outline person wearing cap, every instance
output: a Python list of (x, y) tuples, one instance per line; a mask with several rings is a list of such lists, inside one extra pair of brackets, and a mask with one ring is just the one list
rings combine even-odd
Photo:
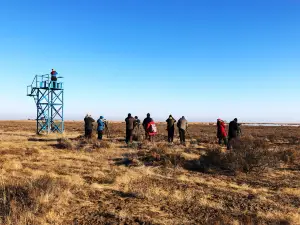
[(217, 120), (217, 136), (219, 145), (223, 144), (222, 143), (223, 140), (224, 142), (224, 143), (227, 147), (227, 139), (226, 126), (223, 120), (219, 118)]
[(134, 124), (135, 120), (131, 115), (130, 113), (129, 113), (127, 118), (125, 119), (126, 125), (126, 143), (128, 144), (129, 142), (132, 143), (133, 135)]
[(176, 120), (171, 116), (173, 115), (169, 115), (169, 118), (166, 120), (167, 124), (168, 137), (168, 141), (169, 143), (173, 143), (174, 136), (174, 132), (175, 130), (174, 125), (176, 122)]
[(98, 128), (97, 126), (98, 136), (98, 140), (102, 140), (103, 134), (103, 132), (105, 128), (105, 120), (103, 116), (99, 116), (101, 117), (97, 120)]
[(153, 120), (150, 116), (150, 113), (147, 113), (147, 117), (144, 119), (142, 124), (145, 131), (145, 138), (150, 140), (150, 136), (147, 129), (148, 129), (148, 126), (150, 122), (153, 122)]
[(230, 150), (232, 148), (232, 144), (236, 139), (238, 136), (238, 120), (236, 117), (234, 120), (229, 123), (228, 140), (227, 146), (227, 150)]
[(84, 119), (85, 125), (85, 137), (89, 139), (92, 137), (93, 126), (93, 122), (95, 122), (95, 120), (91, 117), (90, 113), (89, 115), (88, 113)]
[(177, 126), (179, 130), (180, 142), (181, 144), (185, 145), (185, 134), (187, 130), (188, 126), (188, 123), (184, 116), (181, 116), (183, 117), (179, 119), (177, 123)]

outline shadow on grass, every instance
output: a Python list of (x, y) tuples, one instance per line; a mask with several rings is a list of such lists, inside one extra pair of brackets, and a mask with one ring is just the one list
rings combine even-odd
[(31, 142), (50, 142), (57, 141), (61, 138), (51, 138), (53, 139), (49, 138), (38, 138), (34, 137), (32, 138), (28, 138), (28, 141)]
[(114, 194), (123, 198), (139, 198), (137, 194), (133, 193), (120, 191), (114, 190), (112, 190), (113, 194)]

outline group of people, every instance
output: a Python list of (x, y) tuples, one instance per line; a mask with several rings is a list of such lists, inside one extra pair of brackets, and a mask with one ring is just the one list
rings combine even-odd
[(219, 118), (217, 121), (217, 134), (218, 142), (221, 146), (222, 142), (226, 145), (228, 150), (229, 150), (232, 148), (232, 144), (242, 133), (240, 125), (242, 125), (238, 123), (238, 119), (236, 118), (232, 121), (229, 124), (228, 135), (227, 135), (225, 122), (221, 119)]
[[(95, 121), (90, 114), (87, 114), (84, 119), (85, 127), (85, 137), (89, 139), (92, 138), (93, 126), (93, 124)], [(105, 117), (101, 116), (100, 117), (97, 121), (97, 127), (98, 139), (101, 140), (102, 140), (104, 131), (107, 126), (107, 121), (103, 118)]]
[[(125, 140), (127, 144), (133, 142), (134, 130), (138, 134), (140, 133), (141, 121), (137, 116), (133, 117), (130, 112), (125, 120), (126, 124), (126, 136)], [(149, 112), (146, 117), (143, 121), (142, 126), (145, 132), (145, 138), (153, 143), (154, 137), (158, 132), (156, 125), (153, 119), (151, 117)], [(186, 132), (188, 127), (188, 123), (184, 116), (178, 120), (177, 125), (179, 131), (180, 141), (181, 144), (185, 144), (185, 140)], [(166, 121), (167, 122), (168, 140), (169, 143), (172, 143), (174, 139), (175, 127), (176, 121), (171, 114)], [(93, 130), (93, 124), (95, 121), (90, 114), (87, 114), (84, 119), (85, 127), (85, 138), (91, 138)], [(97, 125), (98, 139), (102, 140), (104, 131), (107, 126), (107, 122), (102, 115), (97, 121)]]
[[(126, 143), (131, 143), (133, 139), (133, 134), (135, 129), (137, 129), (137, 133), (139, 133), (140, 127), (140, 121), (136, 115), (134, 119), (130, 113), (129, 113), (127, 118), (125, 119), (126, 125)], [(146, 117), (143, 121), (142, 126), (145, 132), (145, 138), (153, 143), (154, 137), (157, 133), (157, 129), (156, 125), (154, 121), (151, 117), (149, 113), (148, 113)], [(178, 130), (179, 128), (180, 139), (180, 143), (183, 144), (185, 143), (185, 135), (188, 125), (187, 121), (184, 116), (178, 120), (177, 124)], [(176, 121), (171, 114), (167, 120), (166, 119), (167, 124), (168, 136), (168, 142), (171, 143), (173, 142), (175, 130), (175, 125)]]
[[(221, 119), (217, 119), (217, 134), (218, 142), (221, 146), (222, 142), (227, 146), (227, 149), (231, 149), (233, 143), (235, 139), (241, 135), (241, 128), (236, 117), (234, 120), (229, 123), (228, 135), (227, 135), (225, 122)], [(167, 125), (168, 137), (168, 142), (173, 143), (175, 131), (175, 123), (177, 126), (178, 130), (181, 144), (185, 144), (185, 139), (188, 127), (188, 122), (183, 115), (177, 122), (171, 114), (168, 118), (166, 121)], [(137, 116), (133, 117), (130, 112), (125, 120), (126, 126), (126, 136), (125, 140), (127, 144), (132, 143), (135, 130), (137, 135), (140, 133), (141, 121)], [(145, 132), (145, 138), (153, 143), (154, 137), (158, 132), (156, 125), (153, 119), (151, 117), (149, 112), (146, 117), (143, 121), (142, 126)], [(88, 113), (84, 119), (85, 125), (85, 137), (90, 138), (92, 137), (93, 128), (93, 124), (95, 121)], [(97, 121), (97, 125), (98, 139), (102, 140), (104, 131), (107, 127), (107, 122), (102, 115)]]

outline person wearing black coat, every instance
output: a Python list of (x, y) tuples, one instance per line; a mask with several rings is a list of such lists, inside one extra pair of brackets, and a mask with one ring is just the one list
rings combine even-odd
[(150, 137), (148, 133), (147, 128), (148, 124), (154, 120), (150, 117), (150, 113), (147, 113), (147, 117), (144, 119), (142, 124), (145, 131), (145, 138), (150, 140)]
[(126, 125), (126, 143), (128, 144), (129, 142), (132, 143), (133, 137), (134, 124), (135, 120), (131, 115), (130, 113), (129, 113), (127, 118), (125, 119)]
[(166, 119), (167, 125), (168, 137), (168, 141), (169, 143), (173, 143), (174, 136), (174, 132), (175, 130), (174, 125), (176, 122), (176, 121), (172, 116), (171, 114), (167, 120)]
[(87, 114), (85, 118), (84, 117), (85, 127), (85, 137), (90, 139), (92, 136), (93, 126), (93, 122), (95, 122), (95, 120), (91, 117), (92, 116)]
[(238, 122), (237, 118), (234, 119), (234, 120), (229, 123), (228, 139), (227, 150), (230, 150), (232, 148), (232, 144), (238, 136), (238, 131), (239, 127), (237, 122)]

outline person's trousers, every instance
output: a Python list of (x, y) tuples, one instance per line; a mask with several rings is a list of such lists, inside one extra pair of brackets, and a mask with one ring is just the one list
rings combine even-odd
[(131, 142), (132, 142), (133, 134), (133, 129), (126, 129), (126, 143)]
[(98, 131), (98, 139), (101, 140), (102, 140), (103, 135), (103, 131), (101, 130), (102, 131)]
[(227, 147), (227, 151), (228, 150), (232, 149), (232, 144), (235, 142), (236, 138), (237, 137), (228, 137)]
[(174, 136), (174, 128), (169, 128), (168, 131), (168, 142), (171, 143), (173, 142)]
[(185, 143), (185, 130), (183, 129), (179, 129), (180, 143)]
[(223, 140), (224, 144), (225, 145), (227, 146), (228, 142), (227, 143), (227, 138), (225, 137), (219, 137), (218, 140), (218, 144), (221, 145)]
[(92, 129), (86, 129), (86, 137), (90, 139), (92, 138)]

